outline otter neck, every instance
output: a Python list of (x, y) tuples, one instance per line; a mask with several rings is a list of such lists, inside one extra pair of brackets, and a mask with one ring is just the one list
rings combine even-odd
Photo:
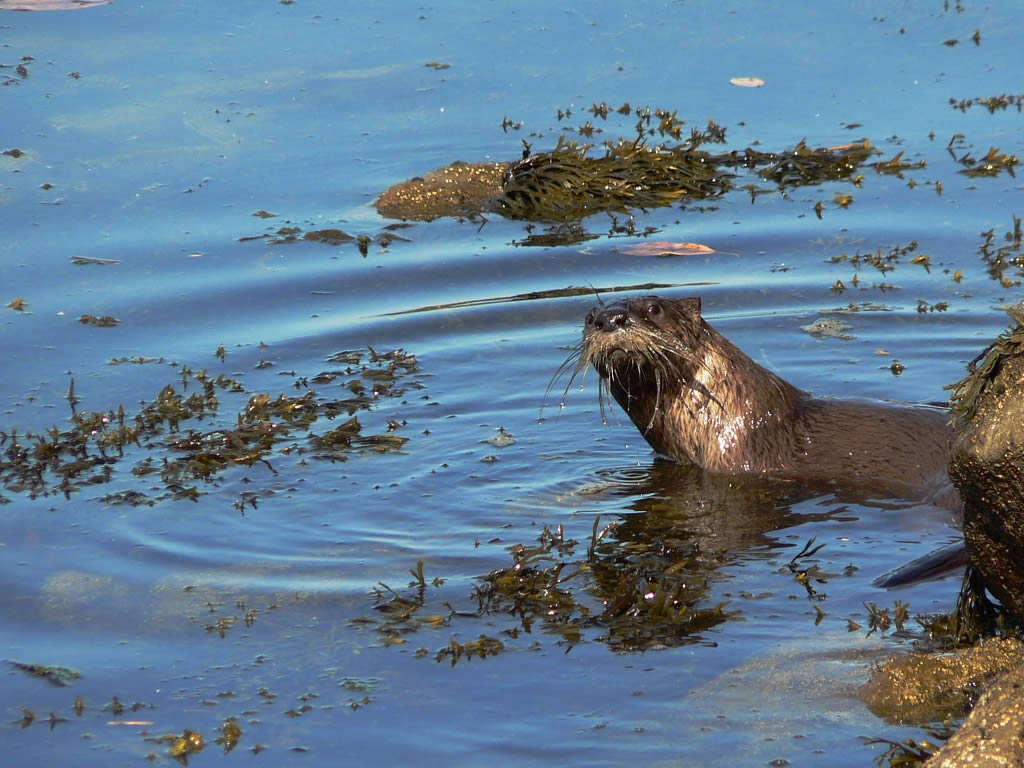
[[(694, 360), (679, 367), (678, 375), (659, 373), (640, 367), (610, 384), (611, 392), (653, 448), (660, 453), (677, 460), (692, 462), (711, 472), (735, 473), (777, 470), (791, 466), (801, 448), (798, 437), (803, 393), (757, 363), (701, 319), (693, 346)], [(633, 386), (648, 393), (645, 397), (630, 396)], [(660, 390), (656, 398), (649, 397), (652, 383)]]

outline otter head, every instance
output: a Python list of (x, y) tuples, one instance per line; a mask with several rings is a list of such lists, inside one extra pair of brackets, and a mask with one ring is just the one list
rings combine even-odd
[(606, 392), (612, 395), (656, 451), (677, 458), (690, 458), (661, 438), (668, 433), (664, 424), (666, 413), (683, 389), (695, 387), (705, 390), (695, 377), (704, 357), (698, 350), (709, 330), (700, 315), (701, 303), (699, 298), (671, 299), (647, 296), (594, 307), (585, 317), (582, 340), (554, 377), (572, 369), (567, 388), (592, 365), (600, 376), (599, 395), (602, 417), (606, 421), (605, 406)]
[(625, 378), (645, 373), (648, 379), (660, 372), (666, 375), (684, 376), (697, 361), (693, 348), (699, 343), (702, 324), (700, 298), (669, 300), (648, 296), (591, 308), (585, 319), (583, 333), (583, 356), (611, 385), (618, 381), (625, 383)]
[(594, 365), (608, 390), (656, 450), (665, 452), (664, 442), (659, 437), (661, 430), (657, 422), (664, 417), (665, 409), (682, 388), (692, 383), (701, 358), (696, 352), (704, 325), (700, 314), (701, 302), (699, 297), (671, 300), (648, 296), (592, 308), (585, 318), (580, 365)]
[[(776, 453), (789, 451), (789, 440), (776, 437), (786, 419), (790, 418), (801, 393), (757, 364), (702, 319), (700, 298), (670, 299), (648, 296), (595, 307), (585, 317), (582, 340), (558, 373), (573, 369), (569, 385), (592, 364), (600, 375), (599, 398), (604, 418), (605, 391), (611, 394), (655, 451), (680, 461), (690, 461), (712, 471), (759, 471), (779, 463)], [(779, 451), (759, 446), (779, 444)]]

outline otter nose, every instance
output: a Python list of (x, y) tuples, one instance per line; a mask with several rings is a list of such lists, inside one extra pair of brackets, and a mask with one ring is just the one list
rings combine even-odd
[(612, 332), (623, 328), (627, 325), (628, 319), (628, 314), (626, 310), (620, 307), (610, 307), (600, 311), (594, 316), (593, 323), (596, 329), (607, 332)]

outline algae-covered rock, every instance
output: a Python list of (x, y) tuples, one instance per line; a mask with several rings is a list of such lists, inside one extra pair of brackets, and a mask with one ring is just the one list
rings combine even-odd
[(647, 137), (657, 130), (678, 139), (682, 122), (664, 117), (658, 129), (650, 128), (651, 110), (638, 109), (637, 136), (604, 142), (602, 154), (591, 145), (561, 138), (552, 150), (532, 154), (524, 141), (524, 157), (515, 163), (455, 163), (399, 183), (382, 192), (373, 205), (384, 217), (427, 221), (444, 216), (472, 218), (489, 212), (519, 220), (561, 223), (577, 221), (596, 213), (612, 213), (661, 207), (679, 200), (697, 200), (720, 197), (733, 188), (736, 174), (748, 170), (784, 189), (851, 177), (876, 151), (867, 140), (831, 147), (809, 147), (803, 139), (791, 149), (778, 152), (763, 152), (752, 148), (712, 154), (703, 149), (704, 144), (724, 142), (725, 129), (710, 121), (706, 130), (694, 130), (689, 138), (678, 143), (649, 143)]
[(990, 638), (973, 647), (948, 654), (917, 652), (895, 657), (874, 671), (870, 679), (861, 689), (860, 694), (873, 713), (889, 722), (922, 724), (963, 717), (985, 684), (1002, 673), (1020, 664), (1024, 643), (1012, 638)]
[(968, 375), (955, 386), (952, 401), (959, 434), (955, 443), (949, 474), (964, 499), (964, 531), (966, 544), (972, 563), (981, 572), (986, 588), (1019, 620), (1024, 620), (1024, 307), (1018, 305), (1008, 310), (1014, 323), (970, 365)]
[(990, 685), (982, 696), (966, 721), (944, 746), (927, 761), (926, 768), (1012, 768), (1024, 765), (1024, 679), (1024, 667), (1018, 665), (1009, 670)]
[[(1024, 620), (1024, 306), (1009, 307), (1012, 325), (968, 366), (968, 375), (954, 386), (951, 400), (957, 431), (950, 466), (950, 476), (963, 498), (965, 542), (972, 565), (985, 587), (1018, 622)], [(886, 719), (921, 723), (960, 717), (977, 700), (962, 727), (925, 764), (930, 768), (1004, 767), (1024, 765), (1024, 643), (1012, 637), (992, 638), (949, 655), (914, 654), (893, 659), (874, 673), (861, 692), (872, 711)]]
[(445, 216), (474, 216), (489, 208), (492, 200), (502, 193), (502, 180), (511, 164), (505, 163), (472, 163), (456, 162), (448, 166), (430, 172), (421, 177), (414, 177), (393, 186), (383, 192), (377, 199), (374, 204), (379, 213), (384, 217), (428, 221)]

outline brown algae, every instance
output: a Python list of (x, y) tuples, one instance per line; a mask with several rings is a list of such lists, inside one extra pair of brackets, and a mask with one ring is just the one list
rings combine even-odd
[[(269, 460), (279, 454), (296, 453), (333, 461), (345, 460), (354, 454), (387, 453), (400, 450), (408, 438), (395, 434), (402, 424), (392, 419), (383, 434), (365, 434), (354, 413), (371, 409), (378, 398), (402, 396), (409, 388), (421, 388), (416, 358), (401, 350), (379, 353), (371, 348), (337, 353), (329, 361), (343, 361), (343, 367), (322, 372), (311, 378), (343, 394), (339, 397), (320, 396), (309, 388), (310, 377), (297, 378), (295, 388), (308, 390), (299, 395), (251, 393), (230, 426), (203, 430), (198, 423), (220, 415), (220, 397), (246, 394), (241, 384), (228, 377), (182, 367), (180, 389), (170, 384), (132, 415), (122, 406), (103, 412), (79, 410), (72, 379), (67, 398), (72, 409), (69, 427), (53, 426), (41, 433), (21, 432), (16, 428), (0, 432), (0, 485), (9, 492), (24, 493), (32, 498), (60, 493), (66, 497), (88, 486), (107, 484), (120, 475), (114, 471), (125, 458), (132, 459), (131, 475), (147, 483), (158, 482), (156, 495), (149, 486), (118, 490), (103, 499), (112, 504), (151, 505), (168, 498), (197, 499), (201, 485), (210, 483), (229, 467), (259, 464), (274, 472)], [(324, 431), (314, 430), (314, 423), (348, 417), (340, 426)]]

